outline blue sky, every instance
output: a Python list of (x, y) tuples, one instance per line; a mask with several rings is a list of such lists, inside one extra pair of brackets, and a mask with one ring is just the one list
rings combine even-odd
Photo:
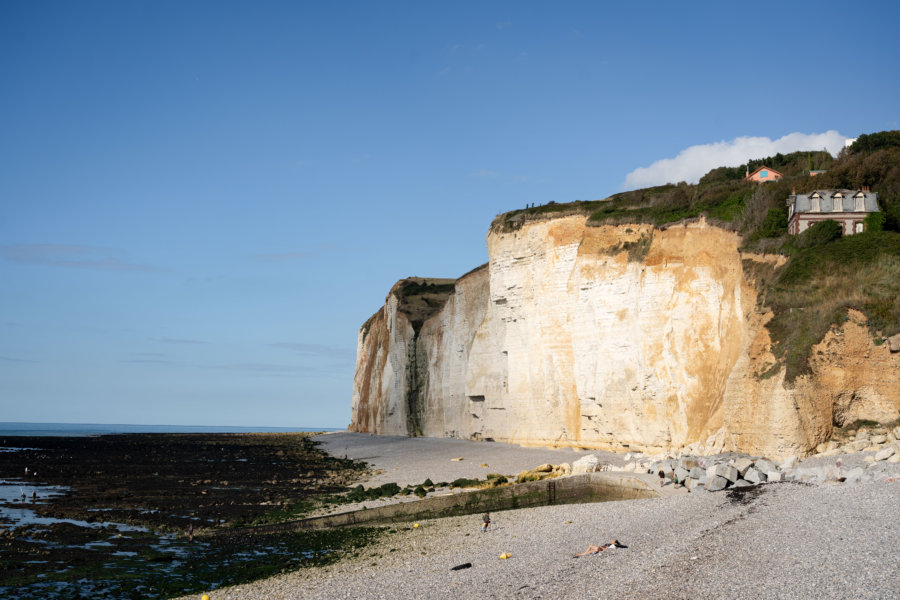
[[(533, 203), (602, 198), (635, 184), (639, 176), (690, 178), (720, 158), (770, 147), (832, 143), (863, 133), (900, 128), (900, 51), (894, 36), (900, 13), (896, 2), (715, 3), (377, 2), (7, 2), (0, 3), (0, 421), (343, 427), (348, 423), (357, 332), (397, 279), (409, 276), (455, 277), (486, 261), (485, 234), (494, 215)], [(668, 172), (666, 159), (692, 164)]]

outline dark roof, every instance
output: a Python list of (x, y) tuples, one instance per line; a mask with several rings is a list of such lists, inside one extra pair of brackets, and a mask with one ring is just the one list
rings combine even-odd
[[(870, 191), (839, 189), (821, 189), (805, 194), (798, 194), (790, 196), (788, 203), (793, 209), (793, 214), (811, 212), (812, 198), (817, 193), (821, 197), (819, 213), (844, 212), (855, 212), (855, 198), (862, 193), (864, 200), (864, 212), (879, 212), (878, 201), (878, 194)], [(834, 210), (838, 192), (843, 196), (840, 202), (840, 210)]]

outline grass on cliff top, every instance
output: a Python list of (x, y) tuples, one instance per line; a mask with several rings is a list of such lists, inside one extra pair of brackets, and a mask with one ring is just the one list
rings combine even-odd
[[(787, 247), (792, 257), (779, 271), (747, 261), (744, 266), (760, 291), (759, 302), (772, 310), (775, 315), (767, 326), (773, 341), (773, 350), (780, 364), (786, 365), (786, 381), (794, 381), (796, 377), (810, 372), (809, 358), (813, 346), (821, 341), (830, 328), (846, 322), (848, 309), (856, 309), (866, 316), (870, 330), (877, 344), (900, 331), (900, 234), (892, 232), (872, 232), (843, 237), (805, 248)], [(801, 244), (804, 238), (798, 235)]]
[(400, 300), (399, 311), (407, 315), (415, 331), (419, 331), (426, 320), (440, 310), (445, 304), (455, 289), (456, 279), (412, 278), (408, 278), (396, 285), (393, 290), (394, 295)]

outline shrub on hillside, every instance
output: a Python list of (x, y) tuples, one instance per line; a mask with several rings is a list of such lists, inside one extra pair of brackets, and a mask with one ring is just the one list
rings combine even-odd
[(875, 213), (869, 213), (864, 220), (865, 232), (879, 232), (884, 230), (885, 216), (884, 212), (877, 212)]
[(794, 237), (790, 242), (790, 246), (799, 249), (806, 249), (824, 245), (842, 237), (842, 225), (835, 221), (827, 220), (816, 223), (800, 234)]

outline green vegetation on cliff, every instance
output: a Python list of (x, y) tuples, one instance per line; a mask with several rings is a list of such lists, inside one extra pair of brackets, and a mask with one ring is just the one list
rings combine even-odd
[[(745, 270), (759, 289), (759, 302), (773, 311), (774, 317), (768, 325), (780, 366), (786, 366), (788, 382), (809, 371), (809, 353), (831, 327), (843, 322), (849, 309), (857, 309), (866, 316), (876, 343), (900, 331), (900, 130), (862, 135), (835, 160), (826, 152), (800, 152), (757, 159), (737, 167), (719, 167), (706, 174), (697, 184), (675, 183), (616, 194), (607, 199), (530, 207), (499, 215), (491, 225), (494, 231), (514, 231), (527, 222), (575, 214), (588, 215), (588, 223), (593, 226), (646, 223), (663, 227), (683, 220), (704, 217), (716, 225), (741, 233), (746, 251), (783, 254), (790, 258), (780, 270), (745, 261)], [(881, 211), (866, 218), (866, 233), (842, 237), (836, 223), (825, 222), (797, 236), (787, 235), (787, 200), (793, 191), (807, 193), (815, 189), (860, 189), (863, 185), (878, 193)], [(783, 179), (763, 185), (745, 181), (744, 174), (764, 164), (784, 174)], [(809, 170), (828, 170), (823, 174), (810, 178)]]

